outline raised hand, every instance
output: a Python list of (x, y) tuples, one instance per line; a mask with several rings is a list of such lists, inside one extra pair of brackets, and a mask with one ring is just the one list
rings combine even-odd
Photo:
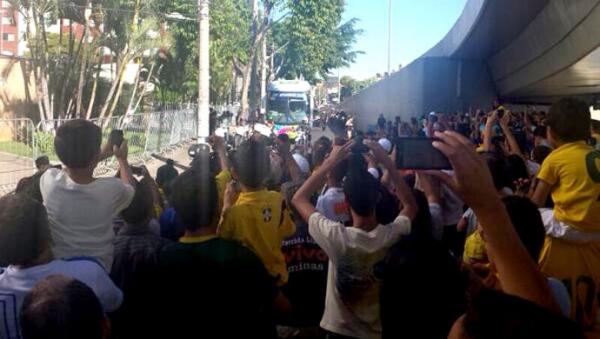
[(120, 146), (113, 145), (113, 153), (118, 160), (127, 160), (128, 154), (128, 141), (124, 139)]
[(447, 131), (442, 133), (436, 132), (435, 136), (442, 140), (433, 142), (433, 146), (447, 156), (454, 170), (454, 175), (452, 176), (442, 172), (434, 172), (428, 171), (427, 173), (432, 174), (444, 181), (447, 185), (463, 198), (464, 201), (470, 206), (480, 206), (488, 201), (485, 197), (496, 197), (497, 195), (489, 169), (482, 157), (475, 152), (474, 145), (466, 138), (460, 134), (452, 131)]

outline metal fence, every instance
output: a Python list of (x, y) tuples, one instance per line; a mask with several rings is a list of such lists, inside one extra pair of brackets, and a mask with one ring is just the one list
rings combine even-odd
[(0, 119), (0, 195), (13, 190), (16, 185), (21, 178), (29, 176), (34, 172), (35, 167), (34, 160), (38, 156), (35, 136), (36, 130), (31, 119)]
[[(112, 129), (122, 129), (129, 146), (129, 159), (131, 164), (138, 165), (143, 163), (150, 158), (153, 153), (163, 153), (173, 150), (196, 135), (197, 127), (196, 111), (192, 105), (185, 107), (179, 106), (153, 113), (141, 114), (90, 120), (102, 128), (103, 144), (107, 142)], [(59, 160), (54, 151), (54, 136), (57, 128), (67, 120), (63, 119), (41, 120), (36, 127), (30, 119), (0, 119), (0, 196), (14, 190), (19, 180), (32, 174), (35, 170), (34, 162), (37, 157), (43, 155), (47, 155), (52, 163), (58, 163)], [(97, 167), (95, 174), (101, 176), (110, 174), (118, 167), (113, 158), (100, 163)]]

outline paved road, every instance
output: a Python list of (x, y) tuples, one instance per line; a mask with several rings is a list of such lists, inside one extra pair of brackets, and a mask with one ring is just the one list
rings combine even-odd
[(31, 176), (34, 172), (33, 161), (15, 156), (7, 153), (0, 153), (0, 196), (1, 196), (13, 190), (17, 182), (24, 177)]

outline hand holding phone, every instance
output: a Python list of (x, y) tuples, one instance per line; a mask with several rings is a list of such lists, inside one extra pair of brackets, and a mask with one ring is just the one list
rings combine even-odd
[(109, 139), (111, 145), (114, 146), (120, 147), (123, 142), (124, 138), (124, 134), (122, 130), (117, 129), (113, 129), (110, 134)]

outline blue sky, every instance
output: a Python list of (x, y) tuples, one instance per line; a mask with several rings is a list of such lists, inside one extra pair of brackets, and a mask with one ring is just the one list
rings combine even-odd
[[(420, 56), (444, 37), (460, 15), (467, 0), (392, 0), (392, 50), (391, 64), (392, 69), (397, 69), (399, 64), (406, 65)], [(348, 0), (344, 17), (345, 21), (354, 17), (360, 19), (357, 26), (365, 31), (359, 36), (355, 49), (366, 53), (359, 55), (355, 63), (348, 68), (340, 70), (341, 75), (349, 75), (357, 79), (364, 79), (373, 76), (377, 73), (384, 73), (387, 69), (388, 0)]]

